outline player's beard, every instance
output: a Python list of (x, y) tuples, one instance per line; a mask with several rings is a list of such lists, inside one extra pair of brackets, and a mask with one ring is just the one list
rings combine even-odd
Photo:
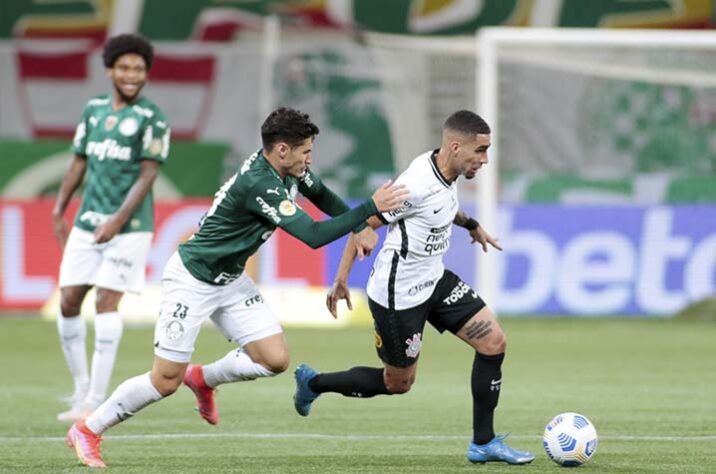
[(113, 83), (115, 90), (122, 102), (129, 104), (136, 100), (139, 97), (144, 85), (139, 86), (136, 92), (133, 96), (128, 96), (122, 92), (121, 88), (116, 82)]

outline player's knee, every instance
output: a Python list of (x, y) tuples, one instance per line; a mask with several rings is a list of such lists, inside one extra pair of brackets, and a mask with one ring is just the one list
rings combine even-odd
[(402, 379), (400, 380), (386, 380), (385, 383), (387, 391), (391, 394), (404, 394), (410, 391), (413, 381), (409, 379)]
[(98, 291), (96, 295), (95, 308), (97, 313), (99, 314), (111, 312), (115, 312), (118, 310), (119, 298), (117, 294)]
[(276, 357), (266, 361), (265, 362), (264, 366), (275, 375), (284, 372), (289, 368), (290, 361), (287, 353), (284, 357)]
[(495, 331), (491, 336), (486, 342), (485, 347), (478, 352), (480, 352), (486, 355), (494, 355), (501, 354), (506, 352), (506, 336), (503, 331)]
[(62, 316), (71, 317), (79, 315), (81, 311), (81, 301), (74, 301), (70, 300), (66, 301), (64, 297), (60, 304)]
[(389, 394), (403, 394), (408, 392), (411, 388), (415, 380), (415, 374), (406, 374), (402, 373), (396, 374), (392, 374), (388, 372), (384, 372), (384, 383)]
[(64, 292), (63, 290), (61, 297), (60, 306), (62, 315), (70, 317), (75, 316), (80, 314), (81, 310), (81, 306), (83, 301), (83, 297), (81, 295), (70, 292)]
[(177, 391), (182, 382), (182, 377), (177, 377), (151, 376), (152, 383), (158, 392), (164, 397), (171, 395)]

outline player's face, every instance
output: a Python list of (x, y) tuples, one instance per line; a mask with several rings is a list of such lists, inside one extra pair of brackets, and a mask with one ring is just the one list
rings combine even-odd
[(482, 166), (488, 162), (488, 158), (487, 151), (491, 144), (490, 134), (477, 134), (474, 139), (470, 139), (461, 143), (457, 150), (457, 158), (456, 163), (458, 167), (457, 171), (458, 175), (462, 175), (469, 179), (474, 178), (477, 172)]
[(147, 71), (146, 64), (142, 56), (134, 53), (128, 53), (118, 57), (115, 62), (113, 67), (108, 70), (108, 74), (121, 101), (128, 103), (134, 100), (138, 95), (146, 82), (147, 76)]
[(284, 169), (287, 174), (295, 177), (299, 177), (303, 176), (309, 166), (312, 162), (311, 152), (312, 153), (313, 138), (309, 138), (299, 145), (294, 147), (287, 147), (285, 158), (283, 160)]

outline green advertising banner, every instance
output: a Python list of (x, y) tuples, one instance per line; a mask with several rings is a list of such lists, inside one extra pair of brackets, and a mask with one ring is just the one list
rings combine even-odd
[[(7, 199), (26, 199), (55, 194), (65, 171), (73, 155), (70, 151), (70, 142), (61, 140), (49, 140), (27, 141), (0, 140), (0, 196)], [(171, 145), (169, 157), (155, 185), (154, 190), (156, 199), (175, 199), (185, 197), (208, 197), (214, 194), (230, 170), (224, 170), (225, 158), (229, 152), (229, 145), (217, 143), (194, 143), (176, 142)]]

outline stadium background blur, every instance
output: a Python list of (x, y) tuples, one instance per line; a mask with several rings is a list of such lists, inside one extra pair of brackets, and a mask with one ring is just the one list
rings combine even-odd
[[(127, 299), (125, 311), (139, 317), (155, 314), (156, 289), (164, 264), (180, 241), (190, 235), (215, 190), (259, 144), (258, 126), (271, 108), (281, 103), (309, 112), (323, 130), (316, 146), (315, 168), (338, 193), (352, 199), (364, 199), (375, 186), (402, 170), (413, 157), (436, 144), (442, 119), (458, 108), (475, 108), (475, 55), (472, 34), (482, 26), (625, 28), (710, 29), (714, 23), (714, 6), (709, 1), (658, 2), (598, 2), (588, 7), (576, 2), (484, 1), (254, 1), (248, 2), (190, 1), (178, 12), (165, 1), (82, 1), (42, 2), (11, 0), (0, 9), (0, 162), (1, 272), (0, 311), (40, 310), (54, 295), (60, 253), (53, 241), (48, 217), (52, 199), (69, 157), (68, 142), (86, 97), (108, 89), (98, 50), (107, 35), (136, 30), (156, 43), (157, 59), (145, 92), (165, 110), (172, 123), (172, 153), (155, 188), (158, 225), (148, 267), (149, 288), (143, 300)], [(621, 79), (565, 69), (525, 66), (516, 74), (500, 76), (506, 95), (500, 98), (500, 144), (499, 227), (490, 230), (506, 242), (495, 277), (500, 294), (494, 305), (500, 314), (618, 315), (668, 316), (716, 292), (716, 90), (711, 83), (659, 83), (660, 70), (647, 70), (646, 80)], [(286, 310), (332, 281), (343, 242), (314, 252), (282, 233), (261, 251), (250, 272), (261, 285), (292, 295)], [(474, 248), (457, 232), (446, 264), (475, 284)], [(361, 288), (371, 265), (358, 265), (350, 285)], [(477, 180), (460, 186), (464, 204), (470, 209)], [(712, 71), (716, 50), (709, 59), (688, 67), (697, 72)]]
[[(128, 31), (140, 32), (155, 43), (156, 60), (144, 92), (167, 113), (173, 132), (171, 154), (155, 186), (157, 227), (147, 270), (149, 285), (141, 297), (126, 296), (121, 309), (129, 320), (145, 324), (129, 347), (144, 347), (159, 306), (158, 284), (166, 259), (193, 231), (216, 190), (259, 145), (258, 126), (274, 105), (290, 105), (309, 113), (321, 129), (314, 152), (315, 167), (337, 193), (356, 201), (404, 168), (415, 155), (437, 145), (442, 119), (458, 108), (475, 109), (475, 31), (485, 26), (623, 28), (710, 30), (716, 25), (716, 6), (708, 0), (659, 1), (423, 0), (259, 0), (243, 2), (208, 0), (130, 0), (60, 1), (6, 0), (0, 3), (0, 327), (9, 359), (29, 346), (12, 344), (33, 338), (47, 342), (14, 368), (26, 377), (37, 368), (55, 392), (63, 389), (59, 363), (44, 367), (41, 352), (59, 354), (50, 324), (36, 322), (38, 314), (53, 320), (57, 305), (57, 275), (61, 254), (53, 238), (50, 212), (56, 190), (70, 157), (69, 142), (85, 100), (92, 95), (108, 92), (99, 52), (106, 37)], [(701, 76), (715, 72), (716, 51), (710, 50), (711, 60), (658, 59), (658, 68), (645, 67), (641, 80), (635, 80), (626, 65), (579, 53), (596, 71), (561, 58), (559, 67), (512, 62), (500, 78), (507, 93), (499, 98), (499, 226), (488, 230), (500, 238), (505, 251), (498, 256), (497, 300), (489, 303), (507, 320), (514, 350), (525, 342), (525, 331), (546, 338), (528, 348), (550, 354), (549, 338), (567, 338), (550, 359), (534, 356), (535, 370), (555, 362), (558, 373), (571, 373), (579, 363), (591, 378), (584, 387), (621, 380), (593, 361), (570, 359), (581, 348), (616, 369), (636, 350), (678, 347), (703, 360), (680, 385), (702, 388), (685, 419), (700, 420), (693, 434), (705, 436), (694, 449), (702, 456), (694, 471), (713, 465), (716, 415), (707, 401), (714, 392), (714, 324), (678, 330), (662, 325), (679, 317), (716, 321), (716, 85)], [(343, 240), (315, 251), (279, 231), (248, 268), (281, 320), (288, 326), (336, 327), (337, 352), (349, 358), (352, 334), (362, 334), (362, 347), (370, 350), (369, 315), (362, 291), (371, 261), (356, 265), (349, 284), (356, 288), (357, 310), (334, 321), (322, 305), (342, 252)], [(564, 407), (563, 400), (580, 395), (573, 385), (558, 386), (563, 398), (548, 394), (547, 409), (536, 418), (545, 422), (558, 411), (585, 410), (599, 430), (609, 420), (615, 441), (628, 430), (619, 430), (619, 416), (630, 416), (623, 399), (602, 407), (609, 397)], [(476, 285), (475, 249), (458, 229), (445, 264)], [(671, 409), (675, 419), (682, 405), (642, 399), (643, 406), (657, 414), (640, 432), (646, 437), (680, 432), (676, 419), (663, 426), (655, 420)], [(643, 354), (625, 380), (644, 369), (680, 375), (690, 355), (659, 363)], [(300, 358), (331, 344), (314, 342), (313, 328), (293, 331)], [(528, 397), (544, 380), (517, 365), (515, 377), (527, 383), (515, 396)], [(142, 367), (123, 349), (118, 359), (116, 381)], [(691, 72), (683, 83), (660, 79), (663, 63)], [(471, 213), (479, 174), (474, 183), (460, 182), (462, 202)], [(671, 391), (666, 374), (665, 387), (641, 380), (643, 392)], [(526, 413), (506, 424), (524, 434)], [(7, 400), (22, 394), (21, 385), (5, 387)], [(13, 418), (3, 439), (13, 441), (13, 426), (25, 426)], [(611, 469), (638, 473), (634, 465), (613, 464)], [(461, 377), (444, 368), (425, 373)], [(556, 315), (567, 319), (538, 322), (533, 319)], [(582, 340), (586, 333), (604, 338), (593, 343)], [(448, 396), (429, 385), (430, 397)], [(49, 422), (37, 432), (53, 436)], [(362, 351), (369, 364), (376, 363), (370, 351)], [(389, 449), (390, 426), (381, 442)], [(386, 454), (386, 465), (401, 461)], [(41, 323), (45, 335), (32, 336)], [(389, 472), (380, 462), (373, 468)]]

